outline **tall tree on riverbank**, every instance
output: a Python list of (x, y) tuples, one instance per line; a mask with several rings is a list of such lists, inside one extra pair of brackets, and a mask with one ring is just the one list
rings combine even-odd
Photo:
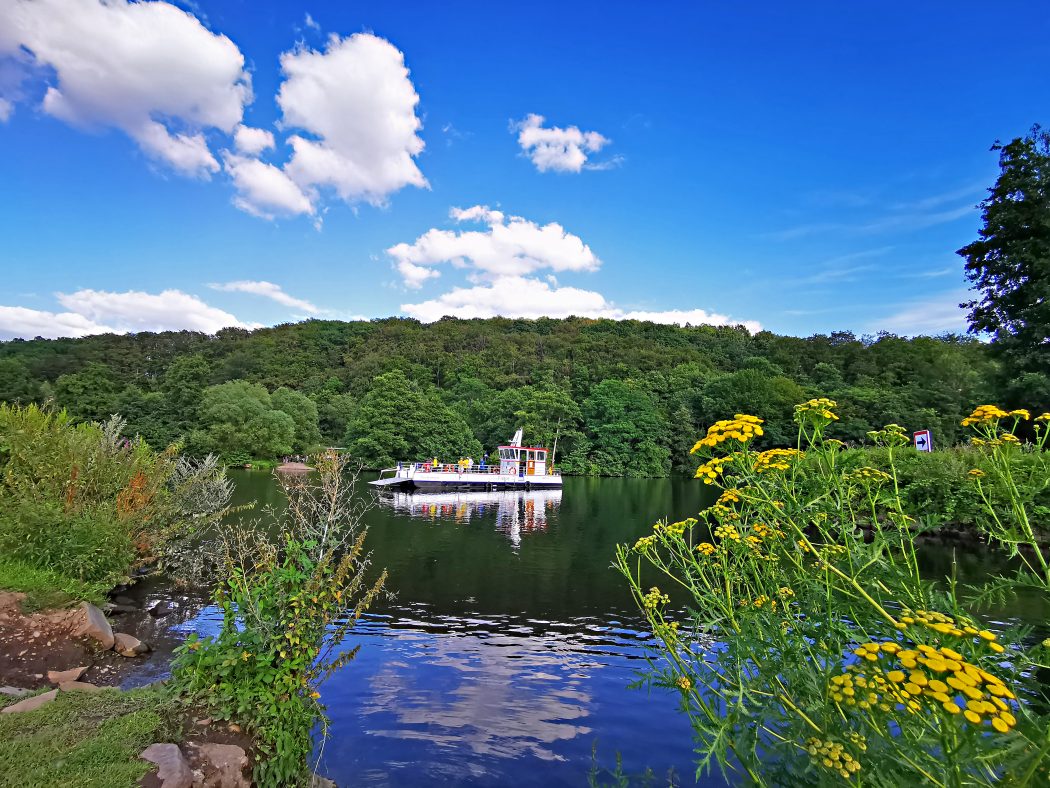
[[(979, 239), (957, 251), (966, 261), (966, 276), (979, 297), (962, 305), (969, 308), (970, 331), (992, 333), (995, 347), (1001, 352), (1015, 375), (1027, 374), (1044, 378), (1050, 374), (1050, 134), (1037, 125), (1025, 136), (1004, 144), (997, 142), (991, 149), (999, 152), (1000, 175), (981, 205), (983, 226), (979, 231)], [(1036, 380), (1029, 380), (1033, 389), (1045, 388)]]

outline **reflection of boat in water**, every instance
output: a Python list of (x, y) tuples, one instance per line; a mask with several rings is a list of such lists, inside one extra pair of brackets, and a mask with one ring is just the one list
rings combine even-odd
[(451, 520), (465, 524), (475, 519), (495, 518), (497, 530), (506, 535), (516, 547), (520, 542), (522, 534), (547, 531), (548, 519), (560, 507), (562, 492), (560, 488), (547, 489), (500, 489), (488, 491), (452, 491), (440, 493), (418, 493), (395, 491), (379, 498), (380, 503), (391, 506), (394, 510), (418, 518), (434, 520)]
[(498, 447), (499, 464), (484, 462), (475, 464), (472, 458), (452, 463), (435, 459), (421, 462), (398, 462), (396, 467), (381, 470), (379, 479), (368, 482), (372, 486), (406, 489), (438, 490), (443, 489), (468, 489), (475, 490), (560, 488), (562, 484), (561, 474), (547, 459), (552, 456), (547, 448), (522, 446), (523, 430), (519, 428), (508, 445)]

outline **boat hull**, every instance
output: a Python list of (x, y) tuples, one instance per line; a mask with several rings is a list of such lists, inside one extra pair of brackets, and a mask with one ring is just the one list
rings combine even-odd
[(397, 489), (442, 490), (546, 489), (560, 488), (563, 483), (560, 475), (522, 475), (482, 473), (465, 471), (461, 473), (437, 472), (410, 472), (405, 471), (389, 477), (371, 481), (369, 485)]

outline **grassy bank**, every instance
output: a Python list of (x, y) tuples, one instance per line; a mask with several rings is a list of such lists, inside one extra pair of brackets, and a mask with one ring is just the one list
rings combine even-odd
[(88, 601), (99, 606), (104, 601), (108, 586), (103, 583), (89, 583), (65, 576), (54, 570), (38, 568), (16, 559), (5, 556), (0, 558), (0, 589), (21, 592), (27, 595), (21, 606), (25, 612), (64, 607), (79, 601)]
[[(157, 741), (171, 741), (174, 728), (165, 697), (157, 689), (142, 689), (125, 693), (115, 690), (105, 690), (98, 693), (60, 692), (55, 701), (35, 711), (0, 715), (0, 788), (64, 788), (75, 785), (81, 788), (125, 788), (134, 784), (151, 769), (150, 764), (137, 758), (144, 748)], [(0, 696), (0, 707), (10, 705), (18, 700)]]

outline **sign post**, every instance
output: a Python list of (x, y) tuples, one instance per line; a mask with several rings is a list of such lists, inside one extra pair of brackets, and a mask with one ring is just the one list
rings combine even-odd
[(920, 430), (913, 433), (913, 442), (916, 449), (922, 452), (932, 452), (932, 436), (930, 430)]

